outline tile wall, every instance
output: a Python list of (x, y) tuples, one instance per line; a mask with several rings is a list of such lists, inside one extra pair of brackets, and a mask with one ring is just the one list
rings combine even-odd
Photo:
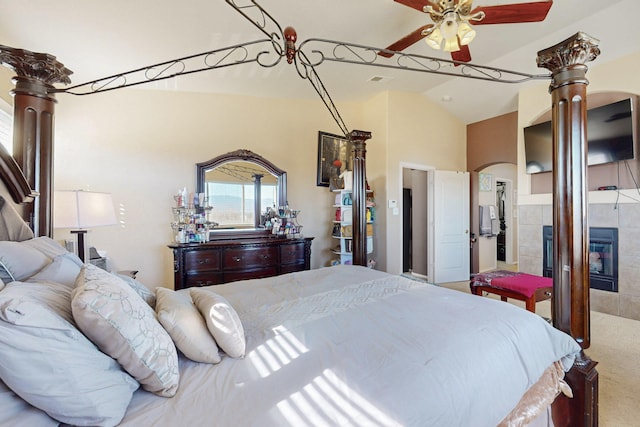
[[(592, 310), (636, 320), (640, 320), (640, 204), (590, 204), (589, 209), (589, 227), (615, 227), (619, 229), (619, 292), (615, 293), (591, 289), (590, 293)], [(548, 205), (523, 205), (518, 208), (519, 216), (519, 271), (531, 274), (542, 275), (542, 225), (552, 225), (552, 207)]]

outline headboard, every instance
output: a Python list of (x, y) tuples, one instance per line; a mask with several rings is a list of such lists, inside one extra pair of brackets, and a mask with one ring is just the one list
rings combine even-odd
[(32, 202), (37, 195), (31, 188), (26, 179), (21, 169), (13, 158), (1, 144), (0, 147), (0, 178), (2, 182), (0, 184), (0, 240), (9, 240), (20, 241), (35, 237), (33, 232), (24, 219), (27, 214), (27, 209), (25, 209), (25, 203)]

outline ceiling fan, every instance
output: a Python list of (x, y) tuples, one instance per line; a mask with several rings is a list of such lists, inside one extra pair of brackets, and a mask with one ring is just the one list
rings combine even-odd
[[(543, 21), (552, 5), (553, 0), (490, 6), (479, 6), (472, 10), (472, 0), (393, 0), (430, 15), (433, 24), (424, 25), (386, 48), (387, 50), (396, 51), (401, 51), (414, 44), (424, 38), (429, 46), (435, 49), (440, 49), (450, 52), (453, 60), (463, 62), (471, 62), (471, 56), (468, 45), (474, 38), (476, 33), (472, 26), (479, 25), (532, 22)], [(378, 54), (385, 57), (392, 57), (392, 53), (382, 51)]]

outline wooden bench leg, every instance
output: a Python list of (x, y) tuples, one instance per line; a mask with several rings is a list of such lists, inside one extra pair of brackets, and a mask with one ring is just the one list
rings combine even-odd
[(535, 295), (525, 299), (526, 309), (527, 310), (533, 313), (535, 313), (535, 309), (536, 301)]

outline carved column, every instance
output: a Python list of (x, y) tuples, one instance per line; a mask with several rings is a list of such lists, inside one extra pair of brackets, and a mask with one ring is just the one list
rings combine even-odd
[(371, 133), (363, 131), (355, 130), (346, 135), (353, 144), (353, 190), (352, 198), (353, 202), (352, 213), (353, 217), (352, 222), (353, 233), (352, 240), (353, 265), (367, 266), (366, 231), (366, 140), (371, 139)]
[[(590, 322), (588, 250), (589, 241), (587, 167), (586, 88), (588, 84), (586, 77), (587, 67), (585, 63), (594, 60), (599, 54), (598, 41), (583, 33), (577, 33), (573, 37), (538, 53), (537, 65), (549, 69), (553, 78), (550, 88), (552, 99), (553, 145), (553, 274), (554, 286), (552, 304), (553, 323), (555, 327), (571, 335), (586, 350), (590, 345)], [(569, 405), (566, 398), (559, 398), (559, 403), (554, 405), (554, 421), (558, 426), (570, 425), (597, 426), (597, 393), (598, 377), (594, 362), (582, 353), (566, 377), (574, 391), (573, 403)]]
[(53, 161), (54, 115), (56, 101), (54, 83), (62, 83), (67, 84), (71, 82), (69, 75), (73, 73), (66, 68), (52, 55), (32, 52), (0, 45), (0, 63), (12, 69), (17, 75), (13, 80), (15, 88), (12, 92), (14, 99), (14, 130), (13, 155), (24, 174), (29, 184), (39, 195), (27, 210), (27, 215), (36, 236), (52, 236)]
[(552, 99), (553, 145), (553, 277), (554, 281), (553, 318), (554, 326), (570, 334), (585, 348), (589, 348), (589, 283), (588, 258), (589, 230), (587, 216), (588, 207), (587, 166), (586, 89), (588, 82), (585, 76), (587, 69), (584, 63), (595, 59), (599, 53), (596, 40), (582, 33), (577, 34), (559, 44), (538, 53), (538, 66), (550, 69), (553, 78), (550, 88)]

